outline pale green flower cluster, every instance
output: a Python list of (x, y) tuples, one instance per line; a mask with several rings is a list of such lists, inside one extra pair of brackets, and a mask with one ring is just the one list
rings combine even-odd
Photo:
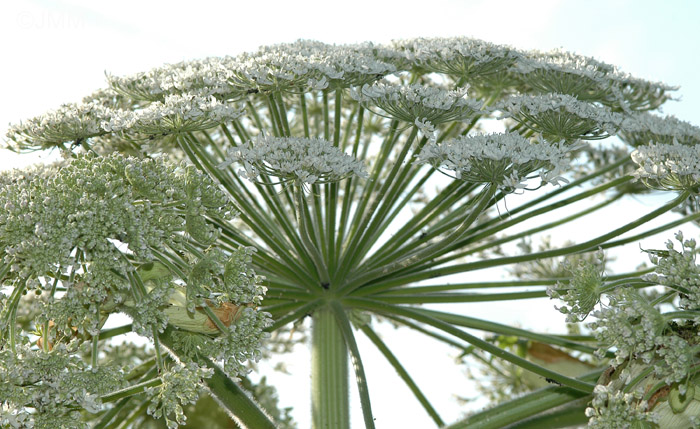
[(575, 95), (580, 100), (600, 101), (611, 97), (610, 81), (604, 78), (615, 69), (611, 66), (592, 59), (576, 55), (563, 51), (553, 51), (551, 52), (534, 52), (532, 56), (521, 59), (514, 67), (514, 71), (536, 91), (543, 93), (555, 93)]
[(456, 179), (477, 183), (490, 183), (508, 191), (525, 188), (524, 182), (532, 172), (541, 170), (540, 177), (544, 183), (558, 184), (559, 181), (566, 181), (558, 176), (565, 171), (570, 162), (569, 157), (572, 147), (563, 142), (551, 143), (544, 140), (532, 142), (516, 133), (496, 133), (492, 134), (479, 134), (464, 136), (438, 144), (432, 142), (424, 146), (421, 153), (417, 155), (418, 163), (427, 163), (438, 169), (442, 168), (454, 171)]
[(594, 59), (560, 50), (546, 52), (532, 52), (520, 59), (513, 69), (520, 79), (534, 91), (544, 93), (555, 93), (571, 95), (582, 101), (588, 101), (600, 103), (616, 111), (622, 110), (626, 113), (642, 110), (653, 110), (671, 98), (665, 93), (678, 89), (660, 82), (653, 82), (642, 80), (621, 72), (613, 66)]
[(223, 168), (234, 162), (241, 162), (246, 170), (240, 170), (239, 174), (251, 181), (256, 181), (260, 173), (278, 178), (282, 183), (298, 181), (309, 185), (339, 180), (354, 175), (361, 177), (368, 177), (362, 163), (352, 156), (345, 153), (328, 141), (314, 138), (276, 137), (258, 135), (254, 141), (234, 148), (230, 150), (225, 161), (218, 167)]
[(654, 373), (656, 377), (662, 380), (669, 385), (673, 383), (680, 383), (679, 388), (681, 394), (685, 394), (688, 375), (696, 363), (695, 354), (699, 351), (698, 347), (693, 347), (687, 340), (675, 335), (666, 335), (657, 339), (658, 348), (657, 353), (659, 360), (654, 363)]
[(175, 429), (186, 423), (187, 418), (184, 413), (182, 405), (195, 403), (203, 389), (201, 379), (210, 377), (214, 370), (198, 367), (195, 363), (175, 365), (161, 376), (162, 384), (149, 388), (147, 392), (151, 397), (151, 403), (146, 412), (156, 418), (163, 418), (169, 429)]
[(51, 147), (69, 141), (76, 141), (105, 134), (109, 131), (103, 128), (102, 123), (108, 120), (114, 113), (111, 109), (95, 101), (86, 103), (72, 104), (64, 104), (60, 108), (48, 112), (43, 115), (10, 126), (7, 132), (7, 138), (15, 142), (19, 148), (40, 146), (45, 147)]
[(88, 428), (87, 424), (81, 421), (79, 409), (84, 409), (93, 413), (101, 409), (100, 396), (125, 386), (124, 375), (120, 368), (105, 365), (95, 368), (90, 367), (76, 352), (74, 343), (69, 349), (65, 344), (60, 344), (49, 352), (33, 349), (26, 345), (17, 347), (16, 352), (7, 348), (0, 350), (0, 426), (12, 428), (38, 428), (47, 429), (60, 427), (61, 422), (70, 422), (70, 427)]
[(85, 143), (87, 139), (117, 132), (128, 138), (136, 138), (140, 136), (163, 136), (177, 133), (197, 131), (212, 128), (242, 116), (240, 108), (220, 101), (212, 96), (203, 96), (187, 93), (167, 95), (163, 101), (156, 101), (145, 106), (134, 106), (134, 110), (110, 107), (98, 100), (64, 105), (59, 109), (10, 127), (7, 133), (7, 138), (15, 143), (14, 149), (25, 149), (38, 146), (45, 147), (59, 146), (68, 142)]
[[(233, 210), (209, 178), (194, 170), (181, 167), (177, 169), (161, 160), (141, 160), (115, 155), (103, 157), (81, 155), (60, 169), (48, 167), (45, 173), (26, 180), (18, 171), (2, 173), (11, 176), (14, 185), (0, 188), (0, 204), (4, 209), (0, 214), (0, 238), (5, 254), (5, 263), (21, 264), (17, 274), (23, 278), (67, 269), (80, 264), (92, 266), (83, 279), (92, 285), (115, 286), (120, 283), (109, 270), (123, 271), (124, 259), (115, 241), (126, 244), (135, 259), (146, 261), (154, 259), (151, 248), (180, 247), (186, 231), (196, 238), (203, 234), (198, 230), (202, 225), (188, 223), (185, 214), (203, 211), (210, 216), (230, 217)], [(207, 190), (201, 191), (216, 197), (212, 201), (219, 206), (206, 207), (202, 198), (187, 191), (187, 180)]]
[(374, 81), (397, 71), (397, 67), (390, 61), (399, 56), (383, 47), (376, 47), (370, 43), (351, 45), (331, 45), (314, 41), (300, 40), (293, 43), (262, 47), (256, 52), (242, 55), (231, 60), (230, 66), (233, 74), (230, 80), (234, 86), (246, 91), (254, 90), (263, 91), (277, 90), (286, 91), (298, 91), (305, 88), (317, 89), (338, 88), (361, 85)]
[(423, 69), (433, 72), (444, 73), (450, 75), (477, 77), (492, 74), (505, 69), (514, 64), (516, 60), (522, 57), (521, 53), (510, 47), (491, 43), (481, 40), (464, 37), (455, 37), (453, 38), (421, 38), (393, 41), (392, 47), (403, 53), (410, 62)]
[(666, 244), (666, 250), (659, 252), (649, 252), (650, 262), (656, 266), (655, 273), (646, 275), (645, 279), (676, 290), (682, 293), (679, 304), (680, 307), (692, 310), (700, 308), (700, 267), (696, 262), (696, 239), (685, 240), (680, 230), (675, 236), (681, 246), (680, 251), (676, 250), (673, 242), (669, 240)]
[(142, 101), (163, 101), (167, 96), (185, 92), (204, 97), (213, 95), (221, 99), (226, 99), (240, 94), (228, 81), (231, 76), (229, 64), (230, 58), (209, 57), (204, 59), (187, 61), (155, 68), (149, 71), (125, 76), (115, 76), (108, 74), (107, 79), (110, 86), (115, 92), (131, 99)]
[(657, 308), (634, 289), (630, 287), (624, 287), (609, 295), (609, 301), (608, 305), (592, 313), (598, 320), (589, 324), (599, 342), (605, 346), (599, 352), (606, 350), (610, 347), (615, 347), (616, 362), (619, 364), (629, 357), (636, 356), (648, 363), (652, 361), (659, 338), (667, 327), (666, 321)]
[(594, 391), (594, 398), (591, 403), (591, 407), (586, 409), (586, 416), (589, 417), (588, 429), (602, 429), (642, 427), (646, 423), (651, 424), (658, 421), (658, 417), (652, 412), (646, 412), (647, 405), (645, 401), (640, 401), (635, 395), (611, 389), (607, 386), (597, 385)]
[(256, 362), (262, 357), (262, 348), (261, 341), (270, 335), (263, 330), (271, 324), (270, 314), (245, 306), (238, 309), (235, 318), (235, 323), (231, 323), (226, 331), (220, 333), (214, 338), (185, 329), (174, 332), (174, 342), (183, 355), (195, 362), (202, 356), (206, 356), (211, 359), (223, 361), (223, 370), (233, 378), (247, 374), (250, 370), (245, 361)]
[(266, 291), (265, 287), (259, 285), (263, 278), (257, 275), (251, 265), (254, 248), (241, 248), (229, 255), (217, 249), (212, 249), (206, 253), (194, 263), (187, 279), (188, 296), (190, 300), (187, 305), (194, 306), (202, 306), (207, 305), (203, 299), (212, 300), (219, 304), (227, 302), (242, 305), (252, 304), (256, 305), (260, 304)]
[(583, 321), (600, 301), (605, 272), (603, 249), (599, 249), (593, 261), (581, 260), (575, 265), (565, 261), (562, 266), (571, 276), (567, 283), (557, 282), (555, 286), (547, 289), (547, 293), (550, 298), (563, 300), (566, 304), (556, 309), (567, 316), (567, 322), (572, 323)]

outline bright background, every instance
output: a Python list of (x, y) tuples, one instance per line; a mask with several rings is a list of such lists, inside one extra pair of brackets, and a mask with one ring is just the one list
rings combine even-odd
[[(329, 43), (388, 42), (392, 39), (439, 36), (469, 36), (520, 48), (547, 50), (560, 47), (609, 62), (636, 76), (682, 86), (677, 94), (683, 102), (668, 102), (663, 112), (700, 125), (700, 60), (699, 1), (551, 1), (448, 1), (444, 0), (385, 2), (374, 0), (353, 0), (341, 5), (328, 1), (273, 1), (219, 2), (208, 0), (191, 2), (128, 0), (117, 2), (77, 0), (49, 1), (4, 1), (0, 6), (0, 37), (4, 59), (0, 68), (0, 132), (4, 135), (6, 124), (35, 116), (62, 103), (76, 101), (105, 84), (104, 71), (119, 75), (143, 71), (162, 64), (209, 56), (233, 55), (268, 44), (290, 42), (300, 38), (314, 39)], [(424, 390), (445, 421), (455, 421), (465, 409), (455, 402), (453, 395), (476, 397), (473, 387), (453, 363), (454, 352), (430, 341), (418, 341), (406, 332), (384, 328), (384, 338)], [(412, 428), (433, 427), (432, 423), (383, 358), (362, 335), (358, 335), (367, 373), (378, 428)], [(454, 307), (454, 311), (543, 331), (561, 328), (563, 319), (548, 300), (531, 300), (522, 302)], [(278, 388), (282, 406), (295, 406), (294, 414), (300, 428), (309, 427), (308, 350), (302, 345), (285, 361), (292, 375), (271, 374), (267, 376)], [(598, 218), (561, 232), (554, 241), (590, 239), (590, 229), (612, 218)], [(6, 151), (0, 153), (0, 168), (20, 167), (46, 158), (41, 155), (16, 155)], [(626, 201), (625, 212), (649, 212), (657, 203)], [(644, 247), (660, 248), (670, 232), (645, 241)], [(353, 392), (354, 426), (362, 427), (359, 405)], [(629, 248), (634, 259), (630, 269), (643, 260), (636, 245)]]

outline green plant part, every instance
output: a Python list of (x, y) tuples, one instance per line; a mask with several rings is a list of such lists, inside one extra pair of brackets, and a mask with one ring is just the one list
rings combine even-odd
[[(0, 371), (12, 381), (0, 387), (0, 425), (47, 427), (72, 419), (101, 428), (142, 424), (153, 416), (169, 427), (187, 424), (186, 415), (204, 388), (241, 427), (272, 428), (286, 420), (270, 414), (247, 394), (241, 382), (259, 359), (291, 347), (280, 336), (309, 327), (312, 427), (319, 429), (350, 427), (350, 382), (356, 382), (364, 427), (374, 429), (377, 409), (360, 332), (378, 349), (435, 426), (446, 426), (445, 416), (381, 335), (383, 321), (428, 337), (528, 383), (493, 397), (524, 394), (449, 425), (473, 428), (538, 427), (588, 422), (591, 427), (690, 425), (697, 411), (698, 325), (700, 321), (694, 241), (681, 239), (682, 249), (652, 253), (655, 277), (646, 269), (618, 273), (603, 264), (602, 253), (700, 219), (692, 204), (698, 196), (698, 127), (649, 113), (668, 101), (672, 86), (638, 79), (598, 60), (562, 51), (524, 51), (465, 37), (401, 40), (387, 44), (330, 45), (306, 40), (266, 47), (239, 56), (187, 61), (128, 76), (108, 76), (108, 86), (74, 103), (10, 127), (6, 146), (18, 152), (58, 148), (65, 158), (57, 165), (0, 173)], [(547, 298), (561, 299), (570, 322), (592, 317), (594, 331), (565, 335), (537, 332), (470, 315), (466, 304)], [(656, 197), (653, 208), (592, 226), (580, 242), (553, 240), (538, 249), (512, 250), (517, 242), (529, 243), (562, 227), (577, 228), (584, 217), (619, 207), (631, 194), (636, 198)], [(133, 330), (152, 346), (115, 359), (124, 369), (110, 372), (113, 384), (86, 380), (83, 391), (74, 387), (78, 371), (107, 371), (104, 353), (115, 350), (110, 339)], [(511, 275), (505, 279), (480, 281), (480, 271), (493, 267)], [(129, 316), (131, 323), (108, 328), (118, 312)], [(665, 219), (672, 210), (686, 210), (681, 218)]]

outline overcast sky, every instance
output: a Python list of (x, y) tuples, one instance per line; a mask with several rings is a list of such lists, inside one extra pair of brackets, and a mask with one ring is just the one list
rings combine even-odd
[[(118, 75), (143, 71), (162, 64), (209, 56), (234, 55), (267, 44), (290, 42), (303, 37), (330, 43), (383, 42), (401, 38), (440, 36), (469, 36), (522, 48), (547, 50), (559, 47), (603, 60), (639, 77), (679, 85), (681, 102), (668, 102), (663, 112), (700, 124), (700, 66), (698, 21), (700, 17), (700, 1), (551, 1), (404, 1), (352, 0), (346, 3), (319, 1), (174, 2), (134, 0), (114, 1), (4, 1), (0, 6), (0, 36), (3, 58), (0, 70), (0, 132), (4, 135), (7, 123), (40, 114), (65, 102), (76, 101), (94, 90), (105, 86), (104, 71)], [(378, 427), (431, 427), (431, 422), (405, 389), (392, 387), (398, 380), (379, 355), (364, 342), (369, 380)], [(470, 397), (470, 389), (459, 372), (449, 373), (415, 372), (416, 379), (448, 422), (458, 417), (461, 410), (450, 396), (454, 392)], [(300, 428), (308, 427), (308, 351), (299, 350), (299, 360), (290, 364), (295, 377), (278, 377), (282, 405), (295, 405)], [(394, 334), (391, 343), (408, 368), (424, 368), (427, 362), (415, 350), (434, 347), (416, 344), (402, 334)], [(515, 304), (504, 304), (501, 321), (520, 321), (522, 325), (545, 330), (549, 322), (545, 316), (524, 321)], [(4, 150), (0, 157), (0, 168), (19, 166), (36, 161), (37, 156), (16, 156)], [(428, 364), (437, 368), (451, 366), (451, 358), (444, 350), (435, 349), (439, 356)], [(550, 315), (551, 302), (527, 306)], [(450, 380), (450, 390), (442, 387), (445, 379)], [(359, 406), (355, 406), (355, 417), (359, 416)]]

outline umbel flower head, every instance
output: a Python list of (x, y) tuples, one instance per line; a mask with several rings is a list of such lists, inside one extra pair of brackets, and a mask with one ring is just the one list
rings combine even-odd
[(84, 142), (88, 139), (116, 132), (123, 135), (138, 136), (162, 136), (177, 133), (198, 131), (212, 128), (242, 116), (241, 108), (222, 102), (211, 96), (201, 96), (188, 93), (167, 95), (163, 101), (158, 101), (142, 106), (132, 106), (134, 110), (109, 107), (105, 105), (104, 100), (92, 100), (88, 102), (64, 105), (59, 109), (10, 127), (6, 137), (12, 142), (10, 147), (17, 150), (30, 149), (38, 147), (47, 148), (58, 146), (68, 142)]
[(630, 156), (639, 167), (633, 172), (634, 177), (652, 189), (680, 191), (689, 191), (695, 194), (700, 193), (700, 145), (689, 146), (681, 144), (674, 139), (673, 144), (655, 143), (639, 146)]
[(478, 134), (464, 136), (438, 144), (433, 142), (426, 144), (418, 156), (418, 163), (427, 163), (438, 169), (442, 168), (454, 171), (456, 179), (477, 183), (493, 184), (505, 190), (521, 189), (525, 187), (524, 182), (532, 172), (542, 170), (539, 175), (543, 182), (556, 184), (566, 180), (558, 176), (569, 166), (569, 154), (572, 148), (563, 142), (554, 144), (543, 140), (534, 143), (515, 133)]
[(400, 51), (419, 68), (432, 72), (444, 73), (453, 77), (473, 79), (497, 73), (510, 67), (520, 55), (516, 50), (507, 46), (497, 45), (480, 40), (464, 37), (456, 37), (452, 38), (422, 38), (392, 41), (392, 46)]
[(230, 85), (228, 81), (231, 76), (230, 57), (219, 58), (214, 57), (204, 59), (187, 61), (174, 64), (167, 64), (149, 71), (126, 76), (114, 76), (107, 73), (107, 80), (110, 88), (120, 95), (137, 102), (144, 102), (163, 101), (169, 95), (179, 94), (184, 92), (204, 97), (214, 96), (218, 99), (229, 99), (241, 96), (245, 92)]
[(566, 284), (559, 282), (553, 287), (547, 289), (547, 293), (550, 298), (556, 298), (564, 301), (567, 305), (557, 308), (562, 313), (567, 315), (567, 322), (572, 323), (583, 321), (599, 302), (604, 279), (604, 254), (600, 248), (593, 262), (582, 260), (575, 266), (567, 261), (563, 264), (563, 268), (571, 274), (571, 278)]
[(412, 124), (417, 120), (430, 122), (434, 125), (450, 121), (465, 120), (471, 117), (482, 108), (483, 103), (466, 98), (468, 87), (450, 90), (434, 86), (426, 86), (417, 84), (401, 85), (379, 82), (372, 85), (363, 85), (360, 89), (352, 88), (350, 94), (352, 98), (360, 102), (365, 106), (376, 106), (385, 111), (388, 117), (399, 119)]
[(281, 183), (298, 182), (310, 185), (320, 183), (337, 181), (355, 175), (359, 177), (367, 177), (362, 163), (350, 155), (344, 153), (330, 142), (322, 139), (313, 138), (277, 137), (258, 135), (255, 141), (234, 148), (230, 150), (226, 159), (219, 167), (223, 168), (234, 162), (241, 162), (246, 170), (240, 170), (239, 174), (251, 181), (255, 181), (261, 173), (268, 176), (277, 177)]
[(656, 267), (654, 273), (646, 275), (644, 279), (682, 292), (679, 307), (691, 310), (700, 309), (700, 265), (696, 264), (696, 239), (684, 240), (683, 234), (680, 230), (675, 236), (681, 247), (680, 251), (675, 249), (674, 244), (671, 240), (667, 241), (665, 250), (648, 251), (650, 260)]
[[(25, 179), (19, 170), (2, 174), (13, 178), (14, 185), (0, 188), (0, 204), (4, 209), (0, 214), (0, 242), (5, 250), (6, 258), (21, 262), (23, 276), (33, 272), (42, 274), (79, 263), (73, 250), (78, 249), (84, 253), (82, 263), (101, 262), (104, 271), (121, 266), (119, 251), (110, 240), (117, 240), (127, 245), (136, 258), (143, 260), (153, 260), (151, 249), (160, 249), (165, 246), (177, 248), (185, 230), (200, 238), (207, 235), (187, 223), (185, 213), (199, 211), (214, 216), (230, 217), (234, 210), (208, 176), (183, 167), (177, 169), (160, 159), (144, 160), (114, 154), (109, 156), (80, 155), (59, 168), (48, 168), (44, 174)], [(192, 190), (188, 191), (186, 180), (191, 183), (190, 188), (201, 187), (206, 197), (192, 198)], [(205, 200), (211, 207), (203, 205)]]
[(118, 367), (111, 365), (103, 365), (97, 368), (91, 368), (80, 355), (75, 343), (68, 347), (64, 344), (59, 345), (48, 353), (25, 344), (20, 346), (14, 351), (9, 348), (0, 349), (0, 397), (2, 401), (0, 408), (0, 428), (42, 428), (47, 429), (55, 427), (88, 428), (88, 423), (81, 422), (80, 409), (93, 413), (100, 412), (102, 405), (100, 396), (126, 386), (125, 374)]
[(618, 364), (630, 357), (638, 357), (649, 363), (653, 359), (658, 337), (662, 334), (667, 324), (661, 313), (643, 296), (631, 287), (624, 287), (609, 295), (609, 301), (608, 305), (592, 313), (598, 320), (589, 324), (598, 340), (604, 347), (599, 350), (601, 352), (609, 347), (616, 347), (616, 360)]
[[(57, 329), (68, 334), (74, 329), (78, 332), (94, 334), (103, 321), (100, 308), (104, 310), (133, 299), (133, 290), (126, 278), (134, 271), (133, 264), (154, 260), (158, 251), (182, 249), (188, 239), (207, 245), (216, 237), (217, 230), (201, 217), (192, 218), (191, 213), (229, 219), (234, 212), (232, 206), (210, 178), (190, 168), (177, 168), (159, 159), (141, 160), (114, 154), (109, 156), (80, 155), (59, 168), (47, 167), (43, 172), (25, 176), (19, 171), (4, 172), (0, 181), (8, 185), (0, 188), (0, 246), (3, 250), (0, 272), (9, 266), (9, 274), (2, 279), (4, 285), (50, 292), (55, 288), (54, 278), (65, 276), (60, 284), (68, 290), (59, 301), (52, 294), (44, 314), (47, 320), (54, 320)], [(160, 303), (168, 302), (170, 284), (149, 290), (143, 300), (153, 304), (147, 315), (134, 320), (146, 319), (162, 327), (165, 320), (153, 311)], [(0, 324), (12, 315), (4, 311)]]
[(541, 94), (554, 93), (565, 94), (573, 96), (580, 100), (600, 101), (612, 97), (611, 82), (606, 78), (607, 74), (614, 71), (614, 67), (587, 57), (559, 50), (547, 52), (532, 51), (518, 59), (512, 69), (515, 75), (534, 91)]
[(679, 120), (673, 116), (667, 116), (663, 117), (644, 112), (636, 112), (626, 116), (623, 119), (620, 132), (620, 136), (628, 143), (636, 147), (652, 143), (672, 144), (676, 141), (681, 144), (689, 146), (700, 144), (700, 128), (687, 122)]
[(263, 47), (256, 52), (239, 56), (232, 65), (233, 75), (231, 82), (236, 86), (252, 88), (265, 92), (275, 90), (290, 91), (298, 91), (304, 87), (309, 87), (313, 89), (342, 88), (370, 83), (396, 71), (396, 67), (378, 56), (380, 50), (371, 44), (343, 45), (331, 45), (315, 41), (300, 40), (290, 44), (282, 44)]
[(103, 121), (101, 125), (105, 131), (151, 135), (165, 135), (173, 133), (190, 132), (208, 129), (242, 116), (242, 109), (223, 103), (212, 96), (205, 97), (188, 93), (167, 95), (164, 100), (151, 103), (144, 108), (133, 111), (123, 110), (114, 111), (110, 118)]
[(579, 139), (592, 140), (603, 139), (616, 134), (624, 117), (620, 114), (587, 102), (581, 101), (572, 96), (564, 94), (546, 94), (544, 95), (522, 95), (512, 96), (497, 104), (494, 109), (504, 111), (504, 117), (509, 117), (531, 130), (542, 134), (542, 136), (556, 141), (561, 140), (573, 141)]
[(109, 132), (102, 128), (103, 121), (109, 120), (115, 114), (113, 110), (96, 101), (85, 103), (64, 104), (60, 108), (48, 112), (43, 115), (10, 126), (6, 135), (9, 140), (15, 143), (10, 147), (15, 150), (19, 150), (38, 147), (45, 148), (52, 147), (65, 142), (78, 141), (97, 136), (103, 135)]
[[(686, 370), (682, 379), (677, 382), (671, 382), (648, 370), (649, 366), (639, 359), (629, 359), (620, 365), (608, 368), (601, 376), (594, 390), (594, 397), (586, 411), (586, 416), (589, 417), (588, 427), (601, 429), (645, 427), (660, 428), (696, 428), (700, 423), (700, 398), (697, 394), (700, 385), (697, 376), (687, 376), (691, 365), (686, 363)], [(679, 363), (672, 360), (661, 361), (660, 365), (678, 366), (680, 362), (685, 362), (682, 355), (689, 347), (666, 341), (660, 344), (661, 350), (670, 352), (672, 356), (681, 358)], [(686, 342), (677, 337), (662, 337), (666, 339), (676, 339), (680, 342)], [(677, 352), (671, 348), (675, 345), (679, 345), (681, 351)]]

